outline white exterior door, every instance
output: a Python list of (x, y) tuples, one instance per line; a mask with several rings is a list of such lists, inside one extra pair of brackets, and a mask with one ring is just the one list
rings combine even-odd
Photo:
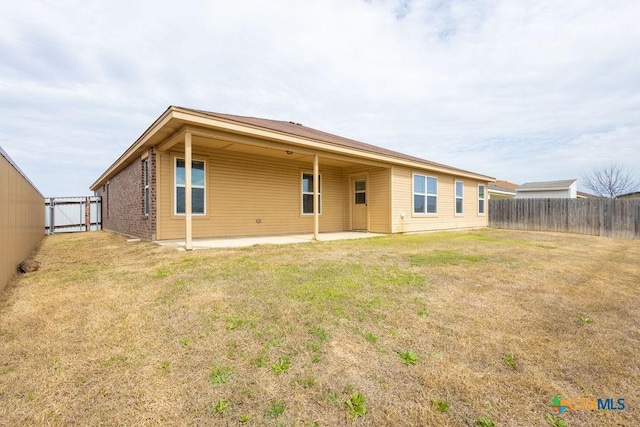
[(352, 230), (367, 230), (368, 215), (367, 206), (367, 183), (366, 178), (354, 178), (352, 181)]

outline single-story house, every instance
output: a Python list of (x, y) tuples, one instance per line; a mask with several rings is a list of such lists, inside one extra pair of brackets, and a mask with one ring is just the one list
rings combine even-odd
[(150, 240), (184, 239), (189, 250), (192, 238), (271, 235), (334, 232), (356, 230), (382, 233), (397, 233), (433, 230), (487, 227), (487, 187), (492, 177), (451, 167), (306, 127), (298, 123), (232, 115), (171, 106), (90, 186), (97, 196), (102, 196), (102, 228)]
[(489, 199), (512, 199), (516, 197), (516, 189), (519, 185), (506, 181), (497, 179), (495, 183), (489, 183), (488, 188)]
[(540, 182), (533, 182), (522, 184), (516, 188), (516, 198), (573, 198), (573, 199), (577, 198), (577, 179), (571, 179), (569, 180), (548, 181)]

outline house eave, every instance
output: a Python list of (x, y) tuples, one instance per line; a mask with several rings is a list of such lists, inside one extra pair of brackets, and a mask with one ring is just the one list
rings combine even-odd
[(571, 189), (568, 187), (548, 187), (546, 188), (534, 188), (518, 189), (515, 191), (520, 192), (526, 192), (545, 191), (567, 191)]

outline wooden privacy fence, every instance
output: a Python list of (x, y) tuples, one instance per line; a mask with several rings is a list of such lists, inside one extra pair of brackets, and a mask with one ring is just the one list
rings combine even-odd
[(0, 292), (15, 273), (20, 262), (26, 259), (37, 246), (44, 236), (44, 217), (42, 213), (43, 196), (28, 178), (0, 146)]
[(489, 226), (495, 228), (512, 229), (536, 231), (551, 231), (566, 232), (620, 238), (640, 238), (640, 199), (602, 199), (499, 199), (489, 201)]

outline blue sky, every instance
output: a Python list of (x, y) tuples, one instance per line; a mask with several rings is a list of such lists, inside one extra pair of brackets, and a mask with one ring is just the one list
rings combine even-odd
[(0, 145), (46, 196), (90, 195), (89, 186), (170, 105), (298, 122), (314, 128), (517, 183), (546, 180), (578, 178), (603, 163), (620, 162), (640, 176), (640, 1), (547, 0), (439, 1), (284, 0), (232, 2), (212, 1), (22, 1), (0, 3)]

